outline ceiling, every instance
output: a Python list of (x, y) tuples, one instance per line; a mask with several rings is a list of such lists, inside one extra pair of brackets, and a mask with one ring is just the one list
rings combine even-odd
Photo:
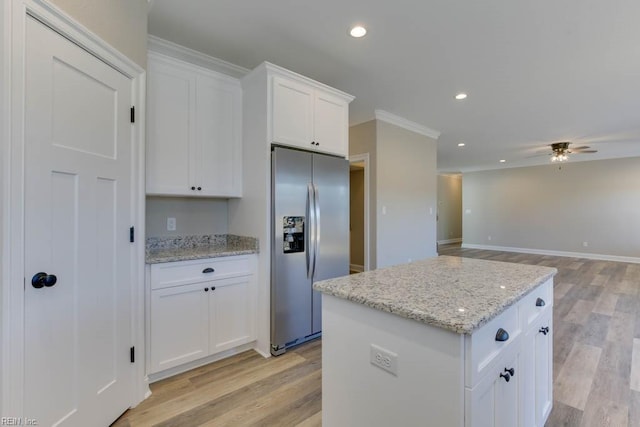
[[(406, 0), (385, 1), (349, 0), (215, 0), (151, 0), (148, 33), (252, 70), (265, 60), (297, 72), (356, 96), (350, 107), (351, 125), (373, 119), (375, 109), (381, 109), (442, 133), (438, 141), (438, 171), (459, 172), (549, 163), (550, 143), (564, 140), (598, 149), (598, 153), (571, 156), (570, 161), (640, 156), (640, 2), (636, 0), (544, 0), (540, 1)], [(354, 39), (347, 34), (350, 26), (362, 22), (369, 31), (363, 39)], [(459, 102), (453, 98), (459, 91), (468, 93), (468, 99)]]

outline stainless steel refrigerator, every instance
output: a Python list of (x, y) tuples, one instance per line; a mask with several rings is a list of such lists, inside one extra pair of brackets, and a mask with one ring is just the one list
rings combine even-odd
[(287, 348), (319, 336), (321, 329), (321, 295), (312, 289), (312, 284), (316, 281), (342, 276), (349, 274), (349, 162), (342, 158), (280, 147), (272, 147), (272, 219), (271, 296), (271, 354), (276, 355), (284, 353)]

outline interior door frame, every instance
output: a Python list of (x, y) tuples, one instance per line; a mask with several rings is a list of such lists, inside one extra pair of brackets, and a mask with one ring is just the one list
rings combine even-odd
[(132, 126), (131, 141), (134, 147), (132, 162), (132, 202), (131, 225), (136, 228), (136, 240), (131, 249), (132, 315), (132, 344), (136, 349), (136, 363), (132, 370), (134, 388), (130, 396), (130, 405), (134, 406), (150, 394), (145, 373), (144, 307), (145, 191), (144, 183), (145, 169), (145, 106), (146, 74), (145, 70), (56, 7), (44, 0), (3, 0), (1, 15), (3, 31), (0, 35), (2, 49), (2, 79), (0, 85), (2, 100), (2, 127), (1, 142), (2, 162), (0, 166), (2, 181), (0, 191), (2, 195), (0, 217), (2, 229), (0, 300), (2, 306), (0, 343), (1, 369), (0, 412), (4, 416), (18, 417), (29, 415), (23, 414), (24, 384), (24, 349), (25, 339), (24, 320), (25, 306), (24, 289), (27, 284), (24, 275), (25, 260), (24, 247), (24, 209), (25, 147), (24, 118), (25, 32), (27, 16), (33, 17), (131, 79), (132, 103), (136, 110), (135, 122)]
[(351, 155), (348, 157), (350, 164), (364, 162), (364, 239), (364, 271), (370, 270), (370, 191), (370, 157), (369, 153), (359, 154)]

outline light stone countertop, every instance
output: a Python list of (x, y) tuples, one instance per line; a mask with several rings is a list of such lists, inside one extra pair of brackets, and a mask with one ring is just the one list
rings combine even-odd
[(314, 283), (314, 289), (326, 294), (345, 299), (400, 316), (453, 331), (462, 334), (469, 334), (499, 314), (557, 273), (557, 268), (446, 256), (441, 256), (414, 262), (318, 282)]
[(152, 264), (179, 261), (221, 257), (250, 254), (254, 254), (259, 252), (258, 239), (250, 237), (224, 234), (226, 235), (210, 235), (182, 236), (155, 238), (148, 238), (146, 244), (146, 264)]

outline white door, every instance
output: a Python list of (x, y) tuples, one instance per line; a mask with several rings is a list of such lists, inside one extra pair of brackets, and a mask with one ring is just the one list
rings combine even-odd
[[(132, 221), (132, 157), (130, 112), (131, 98), (131, 80), (31, 17), (26, 25), (25, 124), (25, 377), (24, 414), (36, 419), (41, 426), (107, 426), (129, 406), (132, 393), (132, 368), (129, 351), (132, 343), (131, 320), (131, 261), (133, 248), (129, 241), (129, 227)], [(39, 285), (32, 286), (32, 277), (40, 272), (45, 274)]]

